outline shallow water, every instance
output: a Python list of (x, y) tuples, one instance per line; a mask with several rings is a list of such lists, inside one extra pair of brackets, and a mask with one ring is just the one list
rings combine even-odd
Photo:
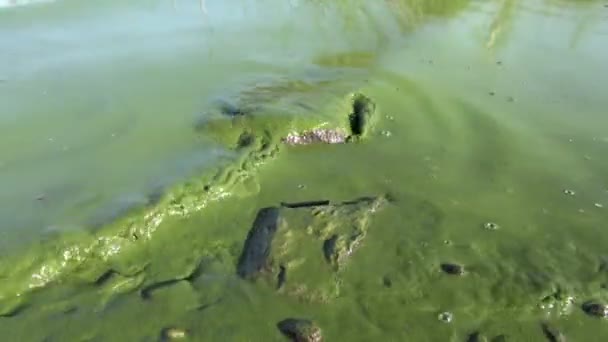
[[(608, 8), (596, 1), (392, 1), (382, 2), (342, 1), (331, 7), (323, 2), (242, 1), (237, 4), (207, 0), (205, 13), (196, 1), (138, 1), (127, 5), (110, 1), (95, 5), (69, 1), (0, 10), (0, 40), (6, 53), (0, 54), (0, 147), (2, 252), (10, 255), (0, 265), (0, 333), (17, 340), (156, 340), (161, 329), (172, 325), (187, 330), (192, 340), (282, 340), (274, 324), (289, 316), (313, 318), (321, 325), (327, 340), (464, 340), (476, 330), (491, 339), (502, 334), (515, 341), (544, 339), (540, 323), (546, 322), (572, 340), (602, 340), (608, 333), (606, 322), (584, 314), (580, 306), (588, 300), (607, 301), (605, 255), (608, 196), (608, 121), (605, 77), (608, 73)], [(234, 266), (257, 209), (285, 201), (328, 199), (335, 201), (388, 193), (395, 200), (371, 218), (366, 236), (343, 270), (331, 276), (332, 292), (314, 282), (324, 265), (305, 262), (298, 270), (311, 273), (310, 289), (333, 294), (323, 298), (279, 292), (262, 280), (254, 283), (237, 279)], [(344, 106), (350, 92), (363, 93), (378, 105), (370, 136), (355, 144), (285, 148), (244, 154), (232, 148), (242, 124), (212, 124), (219, 100), (250, 108), (261, 123), (244, 121), (243, 127), (278, 138), (286, 130), (346, 119), (350, 109)], [(439, 264), (445, 262), (463, 263), (468, 272), (460, 278), (441, 274)], [(150, 299), (141, 299), (140, 290), (169, 281)], [(438, 315), (447, 310), (455, 315), (451, 324), (439, 322)], [(226, 168), (219, 177), (207, 178), (219, 164)], [(203, 184), (212, 184), (213, 195), (202, 195)], [(495, 231), (483, 228), (489, 221), (500, 226)], [(201, 275), (190, 277), (202, 260)]]

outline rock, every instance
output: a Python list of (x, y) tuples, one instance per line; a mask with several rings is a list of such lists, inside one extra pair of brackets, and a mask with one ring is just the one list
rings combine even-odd
[(392, 279), (387, 275), (382, 278), (382, 284), (387, 288), (391, 288), (393, 284)]
[(280, 209), (275, 207), (264, 208), (259, 211), (245, 242), (244, 247), (237, 266), (237, 274), (241, 277), (247, 279), (254, 277), (258, 273), (267, 265), (267, 260), (270, 254), (271, 247), (274, 236), (278, 228), (278, 224)]
[(600, 318), (608, 318), (608, 308), (606, 305), (596, 302), (591, 301), (584, 303), (582, 306), (583, 311), (588, 315)]
[(488, 341), (486, 337), (481, 334), (481, 333), (477, 331), (472, 333), (468, 336), (466, 341), (469, 342), (486, 342)]
[(351, 136), (358, 137), (363, 136), (367, 132), (370, 122), (375, 111), (375, 104), (372, 100), (365, 96), (361, 94), (355, 96), (353, 103), (353, 111), (349, 117)]
[(326, 260), (330, 264), (334, 262), (336, 251), (336, 247), (338, 239), (338, 235), (337, 234), (333, 234), (330, 238), (326, 239), (323, 244), (323, 250), (324, 256)]
[(320, 328), (316, 324), (309, 320), (304, 319), (288, 318), (278, 323), (277, 326), (281, 333), (290, 338), (294, 342), (322, 342), (322, 333)]
[(183, 329), (172, 327), (168, 327), (170, 328), (164, 328), (161, 332), (161, 341), (163, 342), (167, 342), (176, 340), (185, 339), (187, 336), (187, 331)]
[(279, 272), (277, 276), (277, 289), (278, 289), (282, 288), (286, 281), (287, 274), (286, 276), (286, 274), (287, 270), (285, 266), (281, 265), (279, 268)]
[(553, 327), (552, 327), (546, 322), (542, 322), (541, 324), (541, 328), (543, 332), (543, 333), (549, 342), (566, 342), (566, 339), (564, 335), (559, 331)]
[(464, 268), (463, 266), (457, 264), (449, 263), (442, 263), (440, 266), (442, 271), (450, 275), (462, 275), (465, 273)]

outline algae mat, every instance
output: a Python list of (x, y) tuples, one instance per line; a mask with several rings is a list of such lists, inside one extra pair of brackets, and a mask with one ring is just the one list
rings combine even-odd
[[(168, 127), (167, 133), (184, 132), (163, 151), (180, 150), (191, 139), (203, 139), (202, 149), (220, 151), (224, 159), (207, 159), (203, 171), (196, 165), (157, 191), (146, 192), (141, 201), (108, 219), (94, 220), (93, 227), (64, 232), (2, 258), (0, 268), (0, 333), (6, 341), (149, 341), (181, 339), (199, 341), (281, 341), (307, 319), (315, 323), (308, 340), (347, 341), (391, 340), (398, 341), (602, 341), (608, 337), (606, 314), (608, 275), (605, 234), (608, 199), (608, 123), (606, 95), (608, 11), (600, 1), (504, 1), (387, 1), (370, 5), (357, 1), (293, 3), (299, 15), (326, 15), (328, 30), (370, 34), (344, 34), (341, 48), (307, 45), (298, 60), (278, 62), (258, 53), (256, 61), (243, 61), (234, 72), (246, 75), (227, 80), (223, 92), (203, 91), (211, 100), (200, 101), (198, 114), (182, 118), (183, 123)], [(28, 73), (20, 63), (0, 86), (17, 95), (16, 80)], [(206, 1), (209, 16), (222, 6)], [(188, 78), (186, 67), (172, 74)], [(18, 96), (4, 108), (18, 108)], [(223, 70), (213, 80), (226, 80)]]

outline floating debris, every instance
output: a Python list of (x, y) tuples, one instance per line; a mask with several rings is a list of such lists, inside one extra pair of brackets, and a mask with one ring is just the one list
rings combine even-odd
[(161, 335), (161, 341), (165, 342), (176, 340), (183, 339), (187, 337), (187, 333), (186, 330), (178, 328), (172, 327), (168, 328), (166, 328), (162, 330)]
[(502, 66), (503, 62), (499, 60), (499, 61), (496, 62), (496, 64), (500, 66), (501, 64)]
[(574, 196), (575, 195), (575, 191), (569, 189), (565, 189), (563, 190), (564, 194), (571, 196)]
[(386, 137), (389, 137), (393, 134), (390, 131), (386, 130), (384, 131), (382, 131), (381, 134)]
[(489, 95), (492, 96), (496, 95), (495, 91), (491, 91), (490, 90)]
[(499, 225), (493, 222), (488, 222), (484, 224), (484, 228), (488, 230), (497, 230), (501, 227)]
[(583, 311), (588, 315), (600, 318), (608, 318), (608, 306), (605, 305), (597, 302), (590, 301), (585, 303), (582, 306)]
[(595, 203), (594, 206), (597, 208), (603, 208), (604, 207), (603, 204), (599, 203)]
[(347, 142), (347, 134), (337, 129), (315, 129), (310, 131), (305, 131), (301, 133), (293, 132), (288, 134), (282, 141), (289, 145), (307, 145), (315, 143), (337, 144), (341, 144)]
[(461, 265), (456, 264), (452, 263), (442, 263), (440, 266), (441, 270), (447, 274), (452, 275), (463, 275), (465, 272), (464, 267)]
[(322, 342), (322, 333), (320, 328), (313, 322), (309, 320), (303, 319), (288, 318), (282, 321), (277, 324), (277, 328), (286, 336), (290, 338), (293, 342)]
[(453, 319), (453, 314), (449, 312), (443, 312), (438, 315), (438, 320), (443, 322), (446, 323), (451, 323)]
[(515, 102), (515, 98), (512, 96), (508, 96), (507, 99), (508, 102)]

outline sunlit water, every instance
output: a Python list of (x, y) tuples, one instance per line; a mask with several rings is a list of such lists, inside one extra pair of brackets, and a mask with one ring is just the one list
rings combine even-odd
[[(261, 178), (260, 204), (305, 180), (314, 195), (336, 194), (350, 196), (356, 190), (373, 191), (388, 188), (422, 196), (445, 212), (445, 225), (428, 231), (400, 230), (399, 221), (411, 213), (397, 213), (387, 219), (383, 236), (367, 247), (378, 252), (400, 234), (407, 236), (407, 247), (432, 246), (424, 252), (408, 251), (388, 263), (380, 251), (362, 263), (359, 282), (383, 264), (425, 262), (446, 254), (462, 260), (489, 259), (480, 272), (517, 285), (484, 289), (486, 282), (479, 280), (479, 294), (463, 285), (462, 297), (441, 303), (471, 304), (455, 316), (473, 318), (485, 311), (476, 305), (520, 303), (516, 297), (524, 297), (528, 279), (513, 269), (532, 278), (546, 269), (577, 284), (593, 266), (608, 235), (602, 231), (608, 219), (608, 86), (608, 8), (601, 1), (406, 1), (410, 6), (399, 7), (397, 1), (367, 3), (355, 0), (336, 10), (302, 1), (207, 1), (203, 11), (198, 1), (107, 1), (102, 4), (69, 0), (0, 10), (0, 248), (6, 253), (16, 246), (27, 246), (54, 231), (96, 229), (170, 185), (179, 183), (218, 163), (230, 161), (234, 154), (198, 134), (194, 128), (214, 101), (232, 99), (251, 86), (265, 82), (339, 80), (354, 90), (369, 81), (375, 84), (370, 92), (385, 110), (376, 141), (352, 153), (324, 152), (290, 154)], [(376, 325), (366, 330), (371, 341), (378, 326), (401, 337), (381, 308), (393, 309), (393, 296), (367, 306), (364, 315)], [(252, 320), (246, 311), (233, 311), (252, 298), (268, 300), (270, 310), (285, 303), (279, 299), (266, 297), (265, 293), (245, 296), (237, 291), (236, 299), (219, 312)], [(370, 63), (320, 62), (318, 57), (350, 52), (377, 56)], [(414, 292), (427, 285), (426, 270), (410, 269), (402, 281)], [(475, 229), (496, 221), (502, 235), (480, 235)], [(133, 309), (117, 309), (116, 317), (146, 310), (134, 299), (126, 299)], [(434, 311), (420, 328), (438, 333)], [(424, 217), (427, 205), (414, 206), (412, 217)], [(450, 287), (430, 277), (439, 294)], [(364, 286), (356, 300), (371, 301)], [(184, 318), (176, 305), (167, 315)], [(294, 171), (311, 171), (291, 182)], [(455, 249), (447, 251), (442, 241), (454, 241)], [(351, 166), (352, 175), (342, 173), (345, 164)], [(415, 310), (427, 311), (424, 300)], [(235, 338), (248, 335), (246, 327)], [(364, 155), (364, 162), (352, 159)]]

